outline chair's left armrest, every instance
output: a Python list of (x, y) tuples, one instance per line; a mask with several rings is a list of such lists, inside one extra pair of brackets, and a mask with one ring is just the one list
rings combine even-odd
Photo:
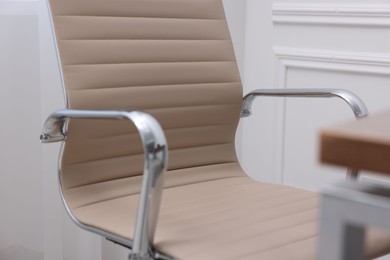
[(251, 115), (252, 113), (251, 107), (254, 100), (257, 96), (263, 96), (286, 97), (309, 97), (322, 98), (337, 97), (342, 99), (348, 103), (352, 110), (356, 118), (360, 118), (368, 115), (368, 111), (366, 106), (362, 100), (355, 94), (349, 91), (341, 89), (258, 89), (251, 92), (244, 96), (242, 109), (241, 113), (241, 117), (246, 117)]
[[(364, 117), (368, 115), (368, 110), (366, 106), (362, 100), (355, 94), (349, 91), (341, 89), (258, 89), (251, 92), (244, 96), (242, 108), (241, 113), (241, 117), (247, 117), (251, 115), (252, 111), (251, 107), (253, 102), (255, 98), (259, 96), (280, 97), (301, 97), (305, 98), (309, 97), (314, 98), (326, 98), (335, 97), (339, 98), (343, 100), (349, 105), (357, 119)], [(347, 174), (347, 178), (354, 180), (358, 179), (359, 171), (356, 169), (348, 169)]]
[(126, 119), (131, 121), (137, 129), (140, 135), (144, 150), (144, 171), (136, 222), (133, 247), (132, 248), (132, 255), (147, 255), (152, 246), (160, 206), (164, 173), (166, 169), (168, 160), (168, 152), (166, 139), (163, 131), (160, 125), (155, 118), (145, 112), (135, 111), (83, 110), (65, 109), (54, 112), (48, 117), (44, 125), (41, 137), (41, 142), (46, 143), (66, 140), (67, 133), (67, 123), (69, 118), (90, 119)]

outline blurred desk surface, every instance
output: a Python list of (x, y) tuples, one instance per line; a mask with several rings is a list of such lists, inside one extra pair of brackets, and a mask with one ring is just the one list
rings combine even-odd
[(390, 174), (390, 110), (374, 114), (356, 121), (350, 122), (325, 129), (321, 132), (320, 143), (320, 160), (324, 163), (348, 167), (355, 169), (367, 170), (385, 174)]
[[(371, 226), (390, 228), (390, 189), (351, 181), (348, 186), (342, 185), (333, 185), (322, 193), (320, 231), (320, 239), (318, 259), (323, 260), (331, 259), (340, 260), (350, 259), (359, 260), (365, 259), (364, 244), (365, 228)], [(359, 120), (324, 129), (321, 133), (320, 140), (320, 160), (325, 163), (356, 169), (367, 170), (390, 175), (390, 110), (374, 114)]]

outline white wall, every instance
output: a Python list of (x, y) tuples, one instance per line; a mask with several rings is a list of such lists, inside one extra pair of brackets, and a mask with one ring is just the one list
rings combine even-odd
[[(366, 103), (371, 113), (386, 108), (390, 105), (386, 97), (390, 94), (388, 86), (390, 78), (390, 61), (389, 4), (382, 1), (375, 2), (359, 0), (332, 1), (310, 0), (295, 1), (289, 0), (248, 0), (246, 18), (245, 74), (244, 78), (247, 91), (258, 88), (344, 88), (358, 94)], [(341, 100), (325, 100), (289, 99), (285, 101), (279, 99), (263, 98), (256, 100), (254, 108), (254, 116), (244, 119), (242, 153), (244, 167), (251, 176), (260, 180), (275, 182), (317, 190), (325, 183), (344, 179), (343, 169), (319, 165), (318, 160), (318, 135), (321, 128), (341, 121), (354, 119), (350, 109)]]
[(0, 91), (1, 126), (0, 135), (0, 141), (2, 145), (0, 149), (0, 204), (2, 208), (0, 216), (0, 259), (9, 259), (24, 258), (28, 255), (32, 259), (41, 259), (42, 254), (43, 226), (42, 216), (43, 212), (41, 147), (39, 140), (41, 110), (39, 84), (40, 80), (39, 55), (38, 19), (36, 2), (25, 3), (5, 1), (0, 1), (0, 80), (1, 84)]
[[(229, 28), (231, 34), (235, 52), (238, 65), (242, 81), (244, 82), (245, 60), (245, 53), (246, 23), (246, 0), (223, 0), (224, 5)], [(242, 149), (242, 137), (243, 139), (242, 125), (240, 124), (236, 134), (236, 144), (237, 156), (241, 161)]]
[(38, 141), (43, 121), (49, 113), (64, 106), (59, 73), (53, 45), (53, 38), (49, 22), (46, 4), (44, 0), (30, 0), (28, 1), (0, 1), (0, 103), (2, 127), (0, 133), (0, 141), (2, 145), (0, 149), (0, 204), (2, 208), (0, 216), (0, 260), (26, 259), (37, 260), (45, 259), (49, 260), (66, 259), (70, 260), (85, 259), (101, 259), (101, 241), (99, 237), (87, 233), (76, 228), (65, 215), (59, 195), (56, 176), (59, 144), (43, 145)]

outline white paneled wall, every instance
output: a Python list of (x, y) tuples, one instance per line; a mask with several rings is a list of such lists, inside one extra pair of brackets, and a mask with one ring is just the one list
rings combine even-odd
[[(388, 108), (390, 104), (386, 97), (390, 94), (388, 86), (390, 81), (390, 37), (389, 24), (390, 5), (381, 1), (317, 1), (271, 1), (247, 0), (247, 7), (245, 73), (245, 86), (247, 91), (257, 88), (344, 88), (358, 94), (366, 103), (371, 112)], [(243, 127), (242, 161), (249, 174), (256, 179), (275, 182), (317, 190), (325, 183), (344, 178), (342, 169), (320, 165), (317, 161), (318, 151), (318, 134), (320, 128), (345, 120), (353, 119), (353, 115), (346, 104), (339, 100), (279, 99), (264, 98), (256, 101), (254, 116), (244, 120)]]

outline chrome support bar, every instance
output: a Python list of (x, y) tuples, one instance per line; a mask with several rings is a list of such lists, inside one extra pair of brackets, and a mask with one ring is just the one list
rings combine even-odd
[(358, 96), (351, 92), (346, 90), (338, 89), (259, 89), (251, 92), (246, 95), (243, 100), (243, 105), (241, 115), (241, 117), (249, 117), (252, 113), (251, 107), (254, 100), (257, 96), (263, 96), (286, 97), (313, 97), (320, 98), (337, 97), (343, 99), (351, 108), (356, 118), (360, 118), (364, 117), (368, 115), (368, 111), (364, 103)]
[(55, 112), (49, 116), (44, 125), (41, 140), (44, 143), (56, 142), (65, 140), (67, 135), (67, 122), (69, 118), (92, 119), (127, 119), (131, 121), (138, 130), (144, 147), (145, 160), (144, 165), (144, 173), (136, 221), (134, 238), (131, 255), (128, 259), (152, 259), (152, 248), (161, 200), (163, 184), (164, 173), (166, 169), (168, 160), (168, 154), (166, 138), (160, 125), (152, 116), (146, 113), (138, 111), (104, 111), (63, 109)]
[(358, 179), (359, 175), (359, 170), (357, 169), (348, 168), (347, 171), (346, 180), (349, 181), (356, 181)]
[(390, 191), (389, 187), (360, 183), (338, 183), (324, 188), (322, 192), (321, 200), (319, 243), (319, 248), (317, 252), (317, 259), (322, 260), (360, 260), (367, 259), (364, 243), (366, 235), (366, 231), (369, 226), (379, 229), (390, 229)]
[[(257, 96), (282, 97), (299, 97), (304, 98), (308, 97), (315, 98), (324, 98), (337, 97), (342, 99), (349, 105), (353, 112), (356, 119), (362, 118), (368, 115), (368, 110), (366, 106), (362, 100), (358, 96), (351, 92), (346, 90), (340, 89), (258, 89), (251, 92), (244, 96), (243, 100), (243, 104), (241, 113), (241, 117), (247, 117), (251, 115), (252, 111), (251, 107), (254, 100)], [(356, 181), (359, 176), (359, 170), (355, 169), (347, 169), (347, 180)]]

